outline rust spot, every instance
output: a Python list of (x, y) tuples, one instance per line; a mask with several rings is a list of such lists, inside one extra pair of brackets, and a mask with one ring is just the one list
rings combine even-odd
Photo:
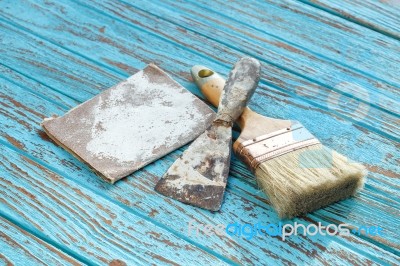
[(125, 266), (127, 265), (124, 261), (117, 259), (112, 260), (109, 264), (109, 266)]
[(106, 32), (105, 31), (105, 28), (107, 27), (104, 26), (102, 27), (98, 30), (102, 33)]
[[(218, 120), (213, 121), (213, 125), (216, 125), (226, 127), (231, 127), (233, 126), (233, 122), (229, 122), (222, 120), (218, 119)], [(208, 135), (210, 138), (215, 139), (216, 139), (216, 135), (214, 134), (216, 134), (213, 130), (212, 132), (210, 131)]]

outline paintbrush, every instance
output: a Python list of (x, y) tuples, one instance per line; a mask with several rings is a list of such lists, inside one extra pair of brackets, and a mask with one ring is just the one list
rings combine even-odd
[[(333, 150), (324, 146), (305, 128), (299, 123), (295, 121), (275, 119), (260, 115), (246, 107), (241, 116), (236, 122), (241, 129), (241, 134), (233, 146), (234, 153), (255, 173), (258, 185), (268, 196), (273, 206), (281, 218), (290, 218), (304, 214), (349, 197), (353, 195), (363, 187), (366, 171), (363, 165), (352, 161)], [(218, 106), (219, 97), (225, 82), (222, 77), (210, 69), (203, 66), (194, 66), (191, 71), (193, 79), (206, 97), (214, 106)]]
[(210, 127), (192, 143), (179, 159), (174, 162), (160, 181), (156, 185), (155, 190), (160, 193), (185, 203), (213, 211), (219, 210), (221, 206), (228, 176), (230, 163), (232, 136), (232, 126), (234, 122), (241, 114), (254, 91), (258, 83), (260, 75), (260, 65), (258, 61), (252, 58), (242, 58), (234, 66), (224, 87), (221, 98), (218, 104), (218, 111), (215, 119)]

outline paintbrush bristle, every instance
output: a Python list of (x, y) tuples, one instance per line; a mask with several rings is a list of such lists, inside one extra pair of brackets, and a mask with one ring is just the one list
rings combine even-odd
[(351, 161), (344, 156), (331, 149), (319, 144), (300, 149), (269, 160), (260, 164), (256, 170), (257, 181), (260, 187), (268, 196), (272, 204), (281, 218), (290, 218), (313, 211), (320, 208), (349, 197), (353, 195), (363, 187), (366, 170), (363, 165)]

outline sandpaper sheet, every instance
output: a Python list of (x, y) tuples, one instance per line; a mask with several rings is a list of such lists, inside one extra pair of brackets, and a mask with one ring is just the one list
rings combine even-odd
[(150, 64), (144, 69), (118, 84), (76, 107), (60, 117), (52, 117), (44, 120), (42, 126), (48, 135), (55, 141), (79, 159), (89, 165), (91, 169), (108, 182), (113, 183), (161, 157), (191, 141), (201, 134), (211, 123), (215, 116), (214, 111), (194, 95), (176, 82), (157, 66)]

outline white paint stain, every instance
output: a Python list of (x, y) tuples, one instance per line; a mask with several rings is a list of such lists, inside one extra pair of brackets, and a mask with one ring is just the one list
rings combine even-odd
[[(230, 165), (228, 160), (230, 153), (231, 127), (218, 126), (216, 127), (212, 127), (197, 138), (183, 154), (169, 169), (163, 178), (167, 178), (166, 185), (179, 190), (183, 189), (187, 185), (219, 186), (226, 187), (226, 177), (224, 174), (224, 170)], [(204, 171), (210, 171), (211, 168), (213, 172), (213, 180), (204, 176)], [(211, 166), (208, 160), (211, 159), (221, 158), (221, 160), (214, 161)], [(207, 136), (211, 132), (215, 135), (215, 139)], [(169, 179), (168, 176), (180, 176), (176, 179)]]
[(114, 159), (121, 163), (127, 162), (138, 161), (154, 156), (153, 150), (162, 147), (168, 147), (178, 142), (181, 136), (189, 133), (199, 125), (199, 121), (208, 119), (194, 108), (194, 97), (189, 93), (172, 93), (167, 85), (149, 81), (146, 75), (141, 71), (124, 82), (119, 84), (111, 90), (107, 97), (99, 97), (98, 103), (93, 109), (94, 122), (91, 131), (91, 139), (87, 144), (86, 148), (94, 156), (101, 158)]

